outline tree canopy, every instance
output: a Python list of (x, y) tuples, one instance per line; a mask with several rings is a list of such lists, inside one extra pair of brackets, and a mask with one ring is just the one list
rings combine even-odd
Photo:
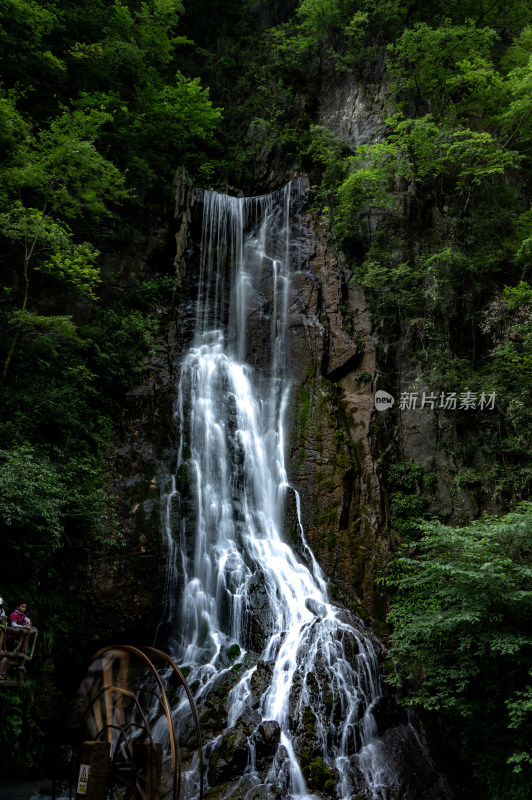
[(511, 513), (501, 518), (485, 517), (461, 528), (447, 526), (437, 521), (420, 522), (418, 537), (403, 546), (391, 563), (386, 583), (394, 590), (392, 610), (388, 619), (393, 624), (392, 644), (402, 672), (410, 687), (408, 701), (432, 710), (444, 709), (460, 723), (466, 752), (494, 796), (524, 798), (530, 785), (532, 756), (528, 748), (532, 731), (530, 711), (532, 668), (532, 634), (530, 623), (532, 608), (532, 503), (522, 503)]

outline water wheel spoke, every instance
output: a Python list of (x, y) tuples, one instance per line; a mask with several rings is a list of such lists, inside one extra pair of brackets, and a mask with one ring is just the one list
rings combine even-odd
[[(201, 736), (197, 711), (189, 688), (181, 672), (166, 654), (152, 648), (137, 648), (126, 644), (102, 649), (95, 654), (80, 689), (81, 727), (85, 746), (102, 748), (105, 742), (109, 746), (109, 758), (105, 795), (100, 800), (179, 800), (181, 787), (181, 759), (176, 729), (165, 688), (172, 680), (183, 688), (188, 698), (196, 728), (197, 738), (199, 799), (203, 797), (203, 770)], [(163, 744), (154, 740), (154, 729), (161, 733), (167, 751), (165, 762), (169, 780), (161, 787), (163, 772)], [(165, 722), (166, 732), (160, 730)]]

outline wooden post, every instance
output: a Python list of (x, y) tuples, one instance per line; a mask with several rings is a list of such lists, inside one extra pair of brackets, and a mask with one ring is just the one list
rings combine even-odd
[(111, 747), (110, 742), (100, 741), (85, 741), (81, 749), (79, 774), (76, 778), (76, 799), (85, 798), (85, 800), (105, 800), (107, 789)]
[(143, 785), (139, 786), (140, 792), (134, 794), (135, 800), (139, 800), (144, 797), (147, 800), (160, 800), (160, 792), (162, 772), (162, 744), (157, 742), (152, 744), (139, 742), (133, 744), (133, 760), (142, 778), (141, 782)]

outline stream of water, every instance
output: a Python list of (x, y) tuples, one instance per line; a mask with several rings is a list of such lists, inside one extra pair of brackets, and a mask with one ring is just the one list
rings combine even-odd
[[(286, 363), (292, 275), (300, 269), (297, 238), (293, 233), (294, 219), (304, 202), (304, 183), (296, 179), (282, 190), (266, 196), (242, 199), (205, 191), (194, 340), (182, 363), (174, 415), (180, 430), (177, 470), (166, 498), (168, 569), (165, 591), (166, 612), (172, 623), (171, 654), (182, 667), (190, 668), (188, 682), (196, 686), (198, 704), (227, 663), (226, 653), (237, 645), (240, 660), (250, 647), (249, 626), (254, 612), (251, 587), (260, 583), (267, 598), (267, 630), (258, 657), (270, 665), (271, 679), (257, 706), (263, 720), (276, 720), (281, 730), (280, 743), (268, 774), (256, 777), (257, 782), (268, 782), (296, 800), (309, 800), (314, 797), (301, 766), (301, 742), (308, 731), (330, 773), (329, 796), (345, 799), (357, 796), (363, 785), (371, 800), (385, 800), (393, 780), (382, 754), (373, 712), (381, 694), (378, 657), (372, 639), (343, 611), (331, 604), (324, 575), (306, 544), (300, 523), (301, 557), (286, 542), (283, 520), (290, 488), (285, 463), (286, 416), (291, 388)], [(249, 702), (254, 664), (231, 690), (228, 727), (235, 725)], [(256, 318), (267, 333), (267, 363), (249, 363), (249, 319)], [(174, 530), (175, 508), (184, 503), (180, 487), (186, 478), (192, 512), (180, 514), (179, 530)], [(257, 770), (252, 736), (246, 773), (252, 778)]]

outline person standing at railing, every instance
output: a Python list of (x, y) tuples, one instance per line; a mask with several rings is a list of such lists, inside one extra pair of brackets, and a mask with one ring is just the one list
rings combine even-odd
[(3, 604), (3, 600), (0, 596), (0, 650), (4, 650), (4, 641), (5, 631), (7, 624), (6, 613)]
[[(5, 648), (9, 651), (14, 651), (17, 643), (24, 631), (31, 629), (31, 621), (25, 614), (27, 606), (26, 602), (22, 602), (17, 605), (15, 610), (9, 615), (8, 629), (5, 634)], [(5, 656), (0, 663), (0, 680), (7, 680), (6, 674), (10, 661), (9, 656)]]

